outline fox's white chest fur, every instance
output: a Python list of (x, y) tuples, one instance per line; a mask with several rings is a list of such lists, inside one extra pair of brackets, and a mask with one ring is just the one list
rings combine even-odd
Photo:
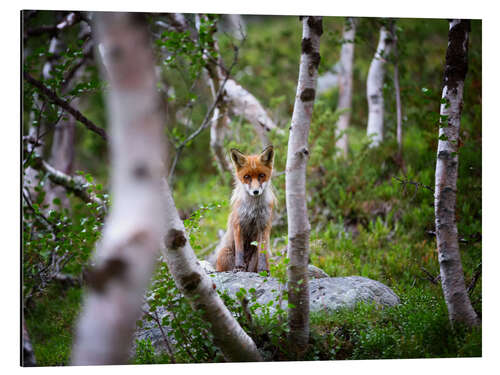
[(271, 206), (275, 198), (270, 186), (268, 184), (262, 194), (257, 196), (251, 196), (247, 193), (242, 185), (238, 184), (233, 194), (232, 201), (233, 204), (238, 204), (238, 217), (241, 230), (246, 242), (256, 241), (258, 233), (262, 233), (268, 224), (271, 216)]

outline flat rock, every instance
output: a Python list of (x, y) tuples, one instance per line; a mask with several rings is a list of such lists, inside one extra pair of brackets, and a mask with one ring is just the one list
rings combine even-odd
[[(321, 278), (313, 278), (309, 279), (310, 297), (310, 312), (332, 312), (341, 308), (352, 308), (360, 301), (372, 302), (382, 307), (398, 305), (400, 301), (397, 295), (387, 286), (377, 281), (358, 276), (340, 277), (325, 277), (320, 271)], [(201, 264), (219, 291), (226, 291), (232, 298), (237, 299), (236, 294), (241, 288), (248, 290), (255, 288), (256, 303), (264, 305), (274, 300), (273, 306), (276, 306), (279, 299), (279, 295), (285, 286), (273, 277), (263, 277), (256, 273), (244, 272), (214, 272), (209, 264)], [(162, 333), (158, 326), (155, 322), (143, 319), (143, 326), (136, 331), (135, 338), (141, 340), (149, 338), (156, 350), (164, 351), (165, 346)], [(170, 313), (165, 308), (161, 307), (156, 310), (159, 321)], [(282, 301), (281, 308), (287, 311), (287, 301)], [(166, 336), (171, 327), (163, 327), (163, 332)], [(275, 307), (270, 307), (270, 312), (275, 311)], [(260, 314), (260, 309), (256, 309), (256, 314)], [(146, 304), (143, 309), (148, 309)], [(133, 355), (134, 347), (131, 353)]]
[[(393, 306), (399, 303), (399, 298), (389, 287), (377, 281), (358, 276), (351, 276), (347, 277), (326, 277), (310, 279), (309, 283), (310, 295), (310, 312), (333, 311), (343, 307), (352, 308), (359, 302), (372, 302), (382, 307), (387, 306)], [(276, 301), (284, 286), (272, 277), (264, 277), (255, 273), (243, 272), (223, 272), (210, 274), (210, 276), (219, 290), (228, 292), (231, 297), (236, 298), (236, 293), (242, 288), (248, 290), (254, 287), (257, 304), (266, 304), (271, 300)], [(286, 310), (287, 304), (283, 301), (281, 307)]]

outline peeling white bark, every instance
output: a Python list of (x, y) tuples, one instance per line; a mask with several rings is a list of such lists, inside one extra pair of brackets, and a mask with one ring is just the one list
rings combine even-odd
[(367, 135), (372, 139), (371, 147), (377, 146), (382, 142), (384, 135), (384, 104), (383, 89), (387, 58), (392, 51), (393, 43), (390, 31), (383, 26), (380, 29), (380, 36), (376, 52), (370, 66), (367, 81), (367, 96), (369, 113), (368, 118)]
[(466, 75), (469, 32), (470, 28), (470, 20), (450, 20), (448, 49), (446, 56), (446, 64), (442, 97), (446, 102), (440, 107), (441, 122), (437, 154), (435, 181), (435, 202), (436, 234), (438, 250), (438, 258), (440, 266), (441, 283), (451, 322), (459, 321), (471, 325), (479, 325), (479, 320), (471, 304), (465, 285), (458, 243), (458, 236), (455, 212), (457, 187), (458, 167), (458, 149), (461, 111), (463, 103), (464, 80)]
[(322, 17), (303, 17), (302, 52), (300, 62), (298, 82), (289, 138), (286, 168), (286, 204), (288, 216), (288, 256), (290, 260), (288, 268), (288, 284), (289, 302), (295, 306), (289, 310), (288, 320), (290, 329), (290, 336), (289, 341), (293, 350), (298, 358), (305, 351), (309, 338), (309, 302), (308, 263), (310, 224), (308, 220), (306, 197), (306, 166), (309, 155), (308, 146), (308, 137), (314, 102), (317, 79), (318, 67), (320, 59), (319, 49), (322, 30)]
[(339, 96), (337, 110), (341, 112), (337, 124), (336, 131), (338, 139), (336, 145), (340, 150), (344, 157), (347, 157), (348, 151), (348, 138), (347, 131), (351, 117), (353, 74), (354, 42), (355, 37), (357, 20), (354, 18), (347, 18), (345, 22), (343, 34), (343, 42), (341, 50), (340, 59), (339, 84)]
[(211, 324), (211, 330), (214, 335), (216, 344), (222, 351), (227, 360), (235, 362), (261, 361), (262, 359), (253, 340), (248, 336), (225, 306), (217, 293), (215, 285), (200, 266), (187, 238), (184, 226), (180, 219), (168, 184), (164, 181), (164, 196), (167, 215), (167, 233), (161, 249), (170, 271), (174, 278), (177, 286), (182, 293), (190, 302), (194, 309), (202, 311), (206, 320)]
[(96, 249), (93, 269), (89, 271), (87, 279), (89, 288), (84, 299), (83, 310), (78, 321), (72, 356), (72, 365), (82, 365), (123, 364), (127, 362), (136, 321), (140, 316), (143, 296), (150, 279), (158, 253), (159, 244), (165, 227), (163, 218), (165, 213), (162, 197), (162, 178), (164, 174), (163, 158), (165, 150), (163, 139), (163, 117), (156, 89), (153, 54), (145, 22), (139, 14), (125, 13), (103, 13), (94, 14), (98, 39), (103, 46), (110, 85), (108, 96), (108, 111), (111, 127), (111, 153), (112, 157), (111, 186), (113, 205), (104, 227), (103, 236)]

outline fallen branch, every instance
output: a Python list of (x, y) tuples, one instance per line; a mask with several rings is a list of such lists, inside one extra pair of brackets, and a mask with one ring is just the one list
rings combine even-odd
[(421, 270), (425, 273), (426, 277), (422, 279), (428, 280), (435, 285), (439, 285), (438, 284), (440, 280), (440, 276), (439, 274), (436, 276), (433, 275), (427, 270), (423, 267), (421, 267)]
[(397, 177), (392, 177), (396, 180), (402, 185), (403, 190), (403, 194), (405, 194), (407, 185), (411, 185), (415, 186), (415, 191), (412, 200), (415, 198), (419, 188), (427, 189), (428, 190), (432, 192), (434, 192), (433, 188), (427, 185), (425, 185), (419, 182), (408, 180), (409, 179), (404, 180)]
[(63, 109), (74, 117), (78, 121), (90, 130), (99, 135), (105, 140), (107, 141), (108, 137), (106, 132), (103, 128), (99, 127), (86, 117), (78, 110), (71, 106), (69, 102), (61, 98), (52, 90), (51, 90), (40, 81), (39, 81), (29, 74), (28, 72), (24, 71), (23, 74), (24, 79), (32, 85), (36, 87), (51, 101)]

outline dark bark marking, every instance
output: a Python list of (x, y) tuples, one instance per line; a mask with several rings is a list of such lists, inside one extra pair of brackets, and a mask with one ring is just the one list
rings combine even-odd
[(438, 155), (438, 159), (446, 160), (450, 160), (453, 159), (454, 155), (452, 155), (452, 152), (445, 150), (441, 150), (443, 151), (439, 151)]
[(375, 94), (371, 95), (370, 96), (370, 100), (371, 100), (373, 104), (377, 104), (379, 101), (379, 95)]
[(183, 231), (173, 228), (167, 233), (167, 235), (165, 241), (165, 245), (166, 245), (168, 249), (175, 250), (176, 250), (182, 247), (186, 244), (186, 239)]
[(137, 165), (133, 170), (133, 176), (137, 179), (141, 180), (143, 179), (147, 179), (151, 177), (151, 175), (147, 166), (145, 165)]
[(119, 62), (117, 61), (121, 60), (124, 55), (124, 49), (118, 46), (114, 46), (110, 49), (109, 54), (110, 60), (114, 63)]
[(313, 101), (315, 97), (315, 89), (311, 88), (305, 88), (300, 95), (300, 98), (302, 102), (304, 102)]
[[(466, 75), (468, 68), (468, 61), (467, 57), (468, 53), (468, 36), (471, 26), (470, 20), (461, 20), (458, 24), (451, 28), (448, 35), (449, 43), (446, 54), (446, 64), (444, 76), (444, 85), (446, 85), (450, 91), (456, 90), (458, 83), (465, 80)], [(467, 42), (464, 49), (464, 42), (467, 41)]]
[(319, 52), (314, 52), (310, 54), (311, 59), (311, 63), (315, 69), (318, 69), (320, 63), (321, 57)]
[(199, 284), (201, 280), (201, 278), (200, 274), (196, 272), (193, 272), (181, 278), (181, 284), (184, 289), (189, 292), (190, 292), (196, 289)]
[(315, 35), (321, 36), (323, 32), (322, 19), (318, 17), (310, 17), (312, 16), (308, 17), (307, 22), (308, 25), (311, 29), (313, 31), (317, 34)]
[(301, 45), (302, 49), (302, 53), (306, 54), (310, 54), (313, 52), (313, 48), (312, 43), (310, 38), (303, 38), (302, 41)]
[(85, 283), (89, 286), (89, 288), (100, 294), (104, 293), (106, 287), (112, 279), (123, 279), (127, 269), (127, 263), (121, 259), (117, 258), (110, 258), (101, 266), (97, 268), (89, 269), (85, 270), (83, 274), (84, 279)]

